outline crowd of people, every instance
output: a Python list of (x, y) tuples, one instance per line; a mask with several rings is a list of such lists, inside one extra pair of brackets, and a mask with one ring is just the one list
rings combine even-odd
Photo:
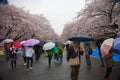
[[(21, 43), (22, 54), (21, 52), (24, 64), (26, 67), (26, 69), (27, 71), (32, 70), (34, 60), (33, 62), (33, 58), (35, 57), (35, 61), (38, 62), (41, 56), (41, 54), (46, 54), (48, 55), (44, 55), (48, 58), (48, 66), (51, 67), (52, 56), (53, 57), (54, 55), (54, 63), (58, 63), (62, 64), (63, 60), (63, 56), (64, 46), (59, 44), (55, 43), (56, 44), (55, 47), (49, 50), (44, 50), (43, 48), (43, 44), (40, 44), (40, 43), (33, 46), (25, 46), (22, 44)], [(5, 46), (6, 61), (10, 61), (9, 60), (11, 61), (11, 67), (13, 71), (16, 67), (17, 61), (17, 50), (13, 43), (10, 44), (9, 49), (7, 46), (7, 42)]]
[[(87, 43), (85, 43), (84, 50), (81, 48), (78, 41), (73, 41), (73, 44), (71, 45), (67, 44), (66, 46), (67, 56), (67, 62), (70, 63), (71, 63), (70, 60), (71, 62), (70, 58), (71, 59), (75, 60), (72, 62), (75, 62), (69, 65), (71, 65), (71, 80), (78, 80), (79, 71), (81, 63), (81, 55), (83, 55), (83, 53), (84, 53), (86, 61), (87, 66), (90, 67), (91, 67), (91, 62), (90, 55), (92, 54), (92, 50), (89, 44)], [(113, 61), (113, 56), (112, 52), (113, 48), (111, 48), (107, 55), (106, 54), (103, 58), (102, 55), (100, 48), (102, 43), (100, 42), (96, 42), (96, 44), (98, 48), (101, 62), (101, 67), (104, 67), (105, 65), (106, 69), (106, 73), (104, 77), (104, 80), (109, 80), (110, 74), (111, 74), (114, 62)], [(79, 65), (77, 62), (77, 57), (79, 57)], [(76, 62), (76, 65), (75, 63)]]
[[(26, 70), (28, 71), (34, 69), (32, 68), (33, 66), (33, 58), (35, 54), (35, 61), (38, 62), (40, 58), (41, 54), (43, 54), (43, 52), (48, 59), (48, 66), (51, 67), (52, 59), (52, 57), (54, 57), (53, 60), (54, 58), (54, 63), (58, 63), (62, 64), (63, 62), (63, 58), (64, 46), (59, 44), (55, 44), (55, 47), (49, 50), (43, 50), (43, 45), (37, 44), (33, 46), (23, 46), (23, 45), (21, 46), (22, 50), (22, 54), (24, 65), (26, 66)], [(70, 44), (66, 44), (67, 57), (66, 59), (68, 63), (70, 63), (70, 59), (72, 59), (78, 57), (79, 59), (79, 63), (80, 64), (76, 63), (77, 65), (73, 64), (75, 65), (70, 64), (71, 66), (71, 80), (78, 80), (79, 71), (81, 62), (81, 55), (83, 55), (84, 53), (85, 57), (87, 66), (89, 67), (91, 66), (91, 62), (90, 55), (92, 54), (92, 50), (89, 44), (90, 43), (85, 43), (84, 51), (80, 46), (80, 43), (77, 41), (72, 41), (74, 42)], [(99, 53), (101, 57), (100, 60), (101, 58), (101, 66), (103, 67), (105, 66), (104, 63), (105, 61), (106, 66), (106, 71), (105, 80), (109, 80), (110, 73), (112, 72), (113, 62), (112, 56), (113, 58), (112, 52), (112, 48), (108, 55), (106, 55), (103, 59), (100, 51), (100, 44), (99, 47), (97, 43), (97, 45), (99, 50)], [(9, 49), (8, 50), (5, 46), (6, 56), (7, 54), (6, 58), (7, 62), (10, 58), (11, 63), (11, 67), (13, 71), (16, 67), (17, 61), (17, 50), (13, 44), (11, 44)]]

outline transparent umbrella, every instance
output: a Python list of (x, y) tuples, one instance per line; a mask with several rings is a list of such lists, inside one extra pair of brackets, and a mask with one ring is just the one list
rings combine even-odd
[(43, 48), (45, 50), (49, 50), (55, 47), (55, 43), (51, 42), (49, 42), (45, 44), (44, 43)]
[(5, 43), (9, 43), (15, 41), (12, 39), (6, 39), (1, 42)]

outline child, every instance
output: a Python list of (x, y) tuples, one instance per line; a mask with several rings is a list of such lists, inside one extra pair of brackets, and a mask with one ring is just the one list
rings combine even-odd
[(63, 53), (62, 49), (59, 49), (58, 54), (58, 59), (60, 60), (60, 64), (62, 64), (63, 58)]

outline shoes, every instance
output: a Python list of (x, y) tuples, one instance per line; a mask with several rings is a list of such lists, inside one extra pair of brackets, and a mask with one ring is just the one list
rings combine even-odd
[(31, 70), (32, 70), (32, 67), (28, 68)]
[(26, 71), (29, 71), (29, 69), (26, 69)]
[(28, 65), (26, 64), (28, 63), (24, 63), (24, 66)]

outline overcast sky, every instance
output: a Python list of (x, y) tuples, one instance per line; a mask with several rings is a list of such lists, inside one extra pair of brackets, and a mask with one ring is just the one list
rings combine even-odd
[(55, 31), (56, 32), (60, 35), (62, 33), (64, 26), (67, 22), (72, 21), (76, 14), (76, 12), (80, 11), (84, 6), (85, 4), (85, 0), (8, 0), (10, 4), (13, 4), (19, 7), (24, 7), (25, 10), (29, 10), (29, 12), (34, 14), (35, 13), (39, 14), (43, 14), (49, 21), (52, 26), (52, 27)]

